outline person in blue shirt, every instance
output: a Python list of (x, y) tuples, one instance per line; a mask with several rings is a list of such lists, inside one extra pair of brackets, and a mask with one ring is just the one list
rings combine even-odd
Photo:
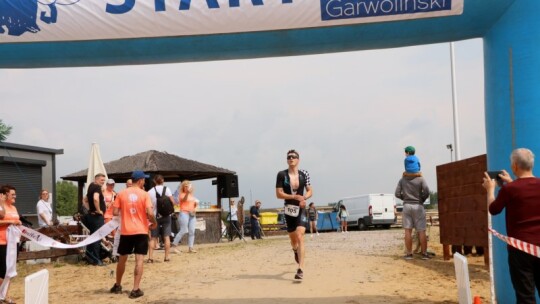
[(412, 146), (407, 146), (405, 149), (405, 157), (406, 155), (404, 162), (405, 171), (403, 175), (406, 176), (421, 176), (421, 167), (420, 162), (418, 158), (415, 154), (415, 148)]

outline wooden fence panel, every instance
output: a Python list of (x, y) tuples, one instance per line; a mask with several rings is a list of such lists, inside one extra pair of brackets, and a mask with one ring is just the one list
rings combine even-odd
[(487, 212), (486, 193), (481, 185), (484, 172), (487, 171), (487, 159), (486, 154), (438, 166), (436, 167), (437, 175), (439, 216), (440, 226), (440, 240), (443, 245), (481, 246), (488, 248)]

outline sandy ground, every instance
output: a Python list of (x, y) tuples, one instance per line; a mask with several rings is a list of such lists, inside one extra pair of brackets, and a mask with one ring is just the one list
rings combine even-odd
[[(104, 267), (87, 266), (81, 263), (56, 262), (51, 264), (31, 265), (19, 263), (18, 268), (19, 276), (13, 280), (10, 295), (19, 303), (24, 303), (24, 277), (45, 267), (50, 271), (49, 288), (49, 303), (209, 303), (213, 304), (230, 303), (242, 304), (291, 303), (349, 303), (457, 303), (457, 292), (453, 262), (442, 260), (442, 250), (438, 237), (438, 227), (432, 227), (429, 250), (436, 253), (436, 257), (428, 261), (421, 260), (417, 255), (413, 261), (403, 260), (403, 229), (353, 231), (346, 234), (334, 232), (324, 233), (317, 237), (306, 236), (307, 256), (303, 282), (293, 280), (296, 266), (287, 236), (270, 237), (256, 241), (248, 239), (246, 244), (240, 240), (197, 246), (198, 253), (190, 254), (183, 248), (183, 253), (172, 255), (172, 262), (163, 263), (163, 251), (157, 251), (156, 260), (153, 264), (145, 264), (141, 288), (146, 294), (135, 300), (127, 298), (133, 283), (134, 257), (129, 258), (123, 284), (124, 292), (119, 295), (108, 293), (114, 282), (115, 263)], [(482, 257), (468, 257), (472, 295), (479, 295), (484, 303), (489, 303), (489, 274)]]

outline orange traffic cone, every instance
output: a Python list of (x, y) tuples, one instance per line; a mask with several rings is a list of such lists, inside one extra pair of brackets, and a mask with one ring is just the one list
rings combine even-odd
[(473, 304), (481, 304), (482, 302), (481, 303), (481, 298), (478, 296), (474, 296), (473, 300)]

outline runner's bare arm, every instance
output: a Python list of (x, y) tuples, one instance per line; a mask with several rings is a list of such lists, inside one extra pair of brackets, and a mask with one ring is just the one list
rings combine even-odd
[(286, 194), (283, 189), (283, 188), (276, 188), (276, 196), (278, 199), (295, 200), (301, 201), (304, 198), (300, 195), (298, 195)]
[(311, 185), (307, 185), (309, 186), (306, 186), (306, 194), (304, 194), (304, 200), (307, 200), (312, 197), (313, 194), (313, 190)]

